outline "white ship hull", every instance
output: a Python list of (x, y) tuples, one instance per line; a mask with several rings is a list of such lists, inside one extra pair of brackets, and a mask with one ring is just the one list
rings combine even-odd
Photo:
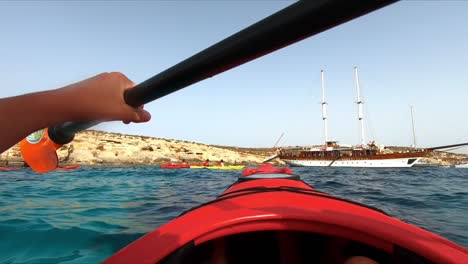
[(466, 164), (460, 164), (454, 166), (457, 168), (468, 168), (468, 163)]
[(318, 167), (373, 167), (380, 168), (403, 167), (411, 167), (422, 158), (416, 157), (414, 158), (402, 158), (386, 159), (348, 160), (334, 160), (336, 161), (328, 160), (306, 160), (282, 159), (283, 161), (292, 166)]

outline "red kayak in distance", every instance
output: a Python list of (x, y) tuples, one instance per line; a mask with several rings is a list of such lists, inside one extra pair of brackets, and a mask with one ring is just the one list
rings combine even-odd
[(73, 170), (79, 168), (79, 165), (68, 165), (64, 166), (58, 167), (54, 170)]
[(14, 171), (22, 169), (19, 167), (1, 167), (0, 165), (0, 171)]
[[(270, 263), (285, 264), (308, 263), (369, 263), (390, 264), (468, 263), (468, 250), (461, 246), (428, 231), (403, 222), (378, 209), (321, 192), (315, 190), (286, 168), (276, 168), (270, 165), (264, 165), (256, 169), (246, 169), (236, 182), (215, 199), (183, 213), (175, 219), (135, 241), (106, 260), (105, 264), (130, 263)], [(346, 262), (354, 258), (363, 258), (368, 262)]]
[(161, 165), (160, 168), (163, 169), (175, 169), (190, 168), (190, 165), (186, 164), (185, 165), (177, 164), (171, 165), (167, 164), (169, 165)]

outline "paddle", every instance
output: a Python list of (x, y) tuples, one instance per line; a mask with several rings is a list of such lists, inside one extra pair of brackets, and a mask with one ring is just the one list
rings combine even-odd
[[(299, 1), (276, 13), (200, 52), (168, 69), (139, 84), (134, 88), (125, 93), (125, 102), (131, 106), (137, 107), (179, 90), (190, 85), (228, 70), (301, 40), (368, 13), (387, 5), (396, 2), (396, 0), (321, 0), (307, 1)], [(100, 122), (78, 122), (76, 123), (69, 123), (44, 130), (40, 139), (30, 140), (24, 139), (20, 145), (24, 160), (37, 172), (46, 172), (54, 169), (57, 165), (58, 160), (55, 152), (57, 148), (72, 141), (76, 133), (98, 124)]]
[(49, 129), (44, 129), (35, 132), (30, 135), (24, 139), (20, 143), (20, 150), (24, 160), (35, 172), (42, 173), (48, 172), (53, 170), (57, 168), (58, 164), (58, 158), (56, 150), (63, 145), (56, 143), (49, 138)]

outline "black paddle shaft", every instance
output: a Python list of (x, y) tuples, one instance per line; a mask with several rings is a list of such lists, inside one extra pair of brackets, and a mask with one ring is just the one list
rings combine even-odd
[[(125, 93), (125, 102), (131, 106), (137, 107), (162, 97), (205, 79), (211, 77), (301, 40), (373, 11), (397, 1), (398, 0), (301, 0), (225, 39), (139, 84)], [(59, 144), (69, 143), (73, 138), (75, 133), (86, 129), (95, 125), (100, 122), (73, 122), (49, 128), (49, 135), (53, 141)]]

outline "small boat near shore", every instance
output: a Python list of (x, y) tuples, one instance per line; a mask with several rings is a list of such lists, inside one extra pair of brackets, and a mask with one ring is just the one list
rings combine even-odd
[(161, 165), (160, 168), (163, 169), (177, 169), (190, 168), (190, 165), (186, 164), (168, 164), (164, 165)]
[(244, 165), (228, 165), (224, 166), (190, 166), (191, 169), (203, 169), (220, 170), (241, 170), (246, 166)]
[(68, 170), (74, 170), (79, 168), (81, 166), (77, 165), (68, 165), (64, 166), (61, 166), (56, 168), (55, 170), (61, 171)]
[(453, 167), (457, 168), (468, 168), (468, 163), (463, 163), (465, 164), (458, 164)]
[(22, 169), (19, 167), (6, 167), (0, 166), (0, 171), (14, 171)]
[(418, 162), (414, 164), (413, 167), (441, 167), (441, 165), (440, 164), (432, 163), (426, 163)]
[(189, 169), (187, 168), (194, 169), (201, 169), (220, 170), (241, 170), (246, 166), (244, 165), (237, 165), (213, 166), (214, 165), (208, 166), (197, 165), (183, 164), (168, 164), (164, 165), (161, 165), (160, 168), (163, 169)]

